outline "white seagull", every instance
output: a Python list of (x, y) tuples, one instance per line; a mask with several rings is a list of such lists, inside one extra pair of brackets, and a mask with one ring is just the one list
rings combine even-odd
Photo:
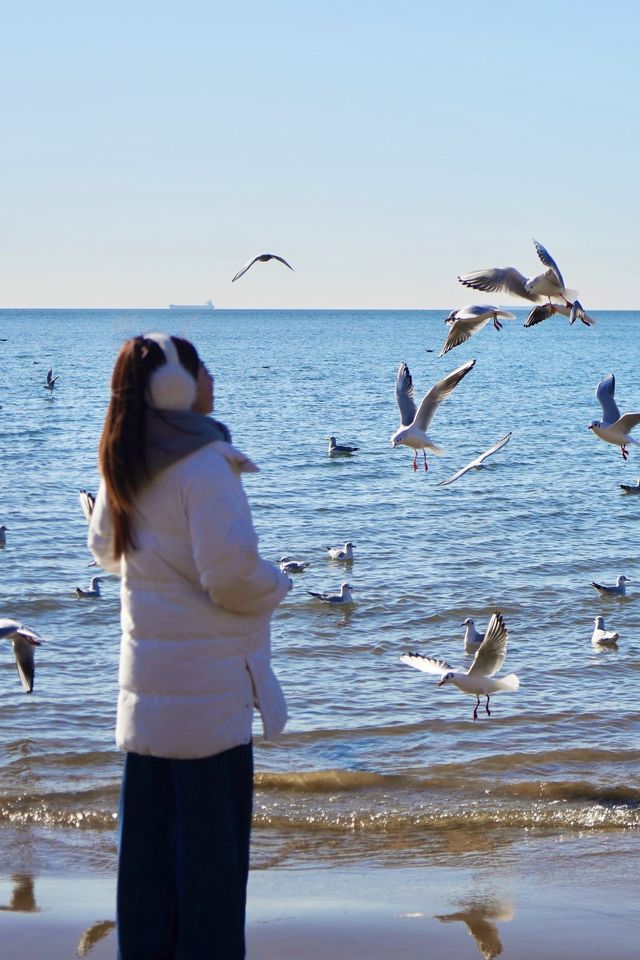
[(249, 270), (251, 266), (257, 262), (265, 262), (274, 259), (280, 262), (293, 271), (293, 267), (282, 257), (274, 254), (266, 253), (258, 255), (246, 263), (235, 275), (232, 280), (233, 283), (242, 276)]
[(523, 326), (527, 328), (539, 323), (558, 313), (568, 317), (571, 325), (578, 319), (587, 326), (596, 326), (596, 320), (588, 315), (584, 310), (578, 300), (575, 300), (573, 304), (567, 304), (545, 303), (534, 307), (528, 315)]
[(504, 447), (511, 439), (512, 433), (510, 432), (490, 448), (480, 455), (474, 460), (459, 470), (450, 477), (438, 483), (437, 485), (449, 485), (469, 471), (473, 469), (478, 469), (482, 468), (484, 461), (489, 457)]
[(78, 598), (96, 598), (100, 597), (100, 589), (99, 585), (102, 581), (103, 578), (94, 575), (90, 580), (90, 585), (88, 589), (84, 590), (78, 586), (75, 590), (75, 596)]
[(640, 477), (638, 477), (636, 485), (620, 484), (619, 485), (622, 490), (629, 494), (640, 494)]
[(413, 381), (406, 362), (399, 365), (396, 380), (396, 399), (400, 412), (402, 425), (391, 438), (391, 443), (394, 448), (399, 445), (405, 445), (415, 450), (413, 464), (414, 472), (417, 468), (418, 450), (423, 449), (424, 469), (428, 469), (425, 448), (429, 449), (438, 455), (442, 455), (444, 451), (436, 445), (426, 433), (441, 402), (449, 396), (457, 385), (475, 365), (475, 359), (466, 362), (434, 385), (426, 394), (417, 410), (414, 398)]
[(455, 671), (446, 661), (426, 657), (416, 653), (405, 654), (400, 657), (401, 661), (421, 671), (440, 676), (439, 686), (452, 682), (461, 692), (476, 696), (476, 703), (473, 713), (473, 719), (477, 721), (477, 713), (481, 696), (487, 697), (485, 707), (487, 714), (492, 714), (489, 708), (490, 696), (498, 692), (515, 692), (521, 683), (515, 673), (495, 680), (494, 675), (500, 670), (506, 657), (508, 631), (501, 614), (497, 611), (490, 620), (484, 638), (477, 651), (472, 665), (467, 672)]
[(471, 618), (466, 618), (461, 625), (465, 626), (464, 645), (465, 654), (475, 655), (486, 634), (478, 631), (475, 626), (475, 621)]
[(331, 594), (324, 592), (317, 592), (307, 591), (308, 594), (324, 603), (331, 605), (344, 605), (353, 603), (353, 599), (352, 592), (354, 588), (348, 582), (343, 582), (340, 587), (340, 594)]
[(6, 545), (6, 532), (9, 528), (2, 524), (0, 527), (0, 548), (4, 548)]
[(35, 666), (34, 661), (34, 648), (41, 645), (43, 641), (38, 634), (22, 624), (14, 620), (6, 618), (0, 618), (0, 638), (11, 638), (18, 672), (25, 693), (32, 693), (34, 685)]
[(488, 292), (504, 292), (534, 302), (540, 302), (546, 297), (562, 300), (570, 306), (570, 299), (575, 297), (575, 292), (566, 288), (558, 266), (543, 245), (533, 240), (539, 258), (547, 270), (542, 274), (527, 278), (513, 267), (497, 268), (490, 268), (473, 272), (457, 278), (462, 284), (471, 288)]
[(358, 447), (346, 445), (338, 444), (334, 435), (327, 438), (329, 440), (328, 455), (332, 457), (335, 456), (349, 456), (358, 450)]
[(95, 503), (95, 495), (89, 492), (84, 489), (80, 489), (79, 494), (80, 505), (87, 523), (90, 523)]
[(353, 552), (354, 544), (350, 541), (346, 541), (343, 547), (334, 547), (326, 546), (325, 549), (328, 553), (328, 559), (344, 562), (352, 562), (354, 558)]
[(603, 585), (593, 581), (591, 585), (604, 597), (620, 597), (626, 595), (625, 583), (632, 581), (624, 575), (618, 575), (615, 585)]
[(591, 640), (592, 644), (596, 646), (616, 646), (619, 639), (619, 633), (611, 631), (606, 631), (604, 627), (604, 620), (602, 616), (596, 616), (594, 619), (594, 628)]
[(51, 392), (54, 390), (56, 381), (59, 379), (59, 376), (53, 377), (52, 374), (52, 369), (51, 367), (47, 373), (46, 380), (47, 381), (43, 384), (43, 388), (47, 389)]
[(626, 462), (630, 452), (626, 449), (629, 444), (640, 446), (640, 442), (629, 436), (629, 432), (640, 424), (640, 413), (627, 413), (621, 416), (614, 397), (615, 391), (615, 377), (612, 373), (603, 377), (597, 386), (595, 395), (602, 408), (603, 414), (603, 420), (593, 420), (589, 426), (590, 430), (603, 441), (620, 446), (622, 457)]
[(497, 318), (515, 319), (515, 315), (507, 311), (502, 310), (490, 305), (470, 305), (451, 312), (444, 322), (450, 326), (450, 331), (438, 356), (441, 357), (454, 348), (470, 339), (472, 335), (480, 331), (492, 320), (496, 330), (501, 330), (503, 325)]
[(301, 573), (310, 566), (310, 562), (306, 561), (300, 561), (292, 560), (287, 556), (282, 556), (278, 562), (281, 571), (286, 574)]

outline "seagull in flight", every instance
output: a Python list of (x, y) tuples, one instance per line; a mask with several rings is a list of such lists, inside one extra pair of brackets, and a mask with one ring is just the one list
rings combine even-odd
[(603, 441), (620, 446), (622, 457), (626, 461), (630, 453), (626, 448), (628, 444), (640, 446), (640, 442), (629, 436), (629, 432), (640, 424), (640, 413), (627, 413), (621, 416), (614, 397), (615, 391), (615, 377), (612, 373), (603, 377), (597, 386), (595, 395), (602, 408), (603, 414), (603, 420), (593, 420), (589, 426), (590, 430)]
[(352, 563), (354, 558), (353, 551), (354, 544), (349, 541), (345, 542), (344, 547), (334, 547), (326, 546), (325, 549), (328, 553), (328, 559), (343, 562)]
[(592, 582), (592, 586), (605, 598), (621, 597), (626, 595), (626, 589), (625, 584), (632, 581), (624, 575), (618, 575), (615, 585), (604, 585), (596, 582)]
[(340, 587), (340, 594), (331, 594), (324, 592), (317, 592), (307, 591), (308, 594), (324, 603), (331, 605), (344, 605), (353, 603), (353, 599), (352, 592), (354, 588), (348, 582), (343, 582)]
[(359, 449), (358, 447), (338, 444), (335, 436), (330, 436), (327, 438), (329, 441), (328, 454), (330, 457), (337, 456), (350, 456)]
[(78, 598), (99, 598), (101, 594), (99, 585), (102, 581), (103, 578), (94, 575), (90, 580), (90, 585), (88, 589), (84, 590), (78, 586), (75, 590), (75, 596)]
[(475, 654), (473, 663), (467, 672), (454, 670), (446, 661), (423, 656), (417, 653), (408, 653), (401, 656), (401, 661), (414, 668), (430, 674), (440, 675), (439, 687), (452, 682), (461, 692), (476, 696), (476, 702), (472, 719), (476, 720), (481, 697), (486, 697), (485, 707), (487, 715), (491, 715), (489, 704), (491, 695), (500, 692), (515, 692), (521, 683), (515, 673), (498, 679), (494, 675), (500, 670), (506, 658), (508, 631), (501, 613), (495, 612), (490, 621), (483, 640)]
[(19, 622), (8, 618), (0, 618), (0, 638), (10, 638), (12, 642), (18, 673), (24, 689), (26, 693), (32, 693), (34, 685), (35, 666), (34, 661), (34, 648), (41, 645), (43, 641), (38, 634)]
[(450, 327), (450, 331), (440, 352), (440, 358), (452, 349), (467, 341), (473, 335), (483, 329), (491, 319), (496, 330), (501, 330), (503, 325), (498, 318), (515, 319), (515, 315), (507, 311), (502, 310), (490, 305), (470, 305), (451, 312), (445, 321)]
[(251, 267), (251, 266), (257, 262), (267, 262), (270, 260), (274, 259), (280, 262), (293, 271), (293, 268), (285, 259), (278, 255), (267, 253), (258, 255), (246, 263), (236, 274), (233, 278), (232, 282), (236, 281), (246, 273)]
[(532, 309), (525, 320), (524, 327), (527, 328), (537, 324), (547, 319), (557, 313), (567, 316), (571, 325), (578, 319), (587, 326), (596, 326), (596, 320), (587, 314), (577, 299), (573, 304), (555, 304), (550, 302), (536, 306)]
[(543, 301), (545, 297), (561, 300), (571, 307), (570, 298), (575, 298), (575, 292), (566, 288), (558, 266), (543, 245), (535, 240), (533, 242), (540, 261), (547, 268), (544, 273), (527, 278), (513, 267), (482, 269), (457, 278), (462, 284), (471, 288), (488, 292), (503, 292), (536, 303)]
[(412, 378), (406, 363), (400, 364), (396, 378), (396, 398), (401, 417), (401, 426), (391, 438), (391, 443), (394, 448), (399, 445), (406, 445), (415, 450), (413, 465), (414, 472), (418, 469), (417, 464), (418, 450), (422, 449), (423, 453), (425, 472), (428, 468), (425, 447), (441, 456), (444, 451), (436, 445), (426, 433), (441, 402), (449, 396), (460, 381), (466, 376), (476, 363), (474, 358), (459, 367), (434, 385), (425, 395), (418, 409), (416, 408)]
[(486, 459), (500, 450), (511, 440), (512, 433), (510, 432), (490, 448), (484, 452), (471, 462), (459, 470), (450, 477), (438, 483), (437, 485), (449, 485), (469, 471), (473, 469), (478, 469), (482, 468), (483, 464)]
[(89, 492), (84, 489), (80, 489), (79, 494), (80, 505), (87, 523), (90, 523), (95, 503), (95, 495)]
[(619, 639), (619, 633), (611, 631), (606, 631), (604, 627), (604, 620), (602, 616), (596, 616), (594, 619), (594, 628), (591, 641), (594, 646), (616, 646)]
[(47, 389), (51, 392), (54, 390), (56, 381), (59, 379), (59, 376), (53, 377), (52, 372), (52, 368), (50, 368), (47, 373), (46, 378), (46, 382), (43, 384), (43, 388)]

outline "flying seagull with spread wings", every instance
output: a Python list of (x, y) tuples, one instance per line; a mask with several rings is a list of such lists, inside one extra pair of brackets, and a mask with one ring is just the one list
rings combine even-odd
[(503, 326), (498, 317), (506, 319), (515, 319), (515, 315), (507, 311), (502, 310), (490, 305), (470, 305), (451, 312), (444, 322), (450, 325), (450, 331), (440, 352), (440, 358), (452, 349), (467, 341), (473, 335), (483, 329), (492, 320), (496, 330), (500, 330)]
[(585, 326), (596, 326), (596, 320), (588, 315), (578, 300), (575, 300), (573, 304), (555, 304), (551, 302), (535, 306), (530, 312), (525, 320), (524, 327), (528, 328), (541, 322), (558, 313), (568, 317), (571, 326), (578, 318)]
[(396, 378), (396, 398), (401, 417), (401, 426), (391, 438), (391, 446), (406, 445), (414, 450), (413, 470), (417, 470), (418, 449), (423, 451), (424, 469), (428, 470), (425, 447), (438, 455), (442, 455), (444, 451), (433, 442), (426, 432), (430, 425), (441, 402), (449, 396), (460, 381), (466, 376), (476, 363), (474, 359), (467, 362), (436, 383), (425, 395), (418, 409), (415, 404), (412, 378), (406, 363), (400, 363)]
[(510, 432), (490, 448), (480, 455), (474, 460), (459, 470), (450, 477), (440, 482), (436, 485), (449, 485), (461, 477), (466, 473), (473, 469), (480, 469), (486, 459), (494, 454), (504, 447), (511, 439), (512, 433)]
[(622, 457), (626, 461), (629, 455), (627, 448), (628, 444), (640, 446), (640, 442), (629, 436), (630, 431), (640, 424), (640, 413), (627, 413), (621, 416), (615, 398), (615, 377), (612, 373), (603, 377), (597, 386), (595, 395), (602, 408), (603, 414), (603, 420), (593, 420), (589, 426), (590, 430), (603, 441), (620, 446)]
[(543, 245), (533, 240), (539, 258), (546, 269), (544, 273), (527, 278), (513, 267), (491, 268), (480, 270), (458, 277), (459, 282), (468, 287), (487, 292), (504, 292), (537, 303), (542, 302), (545, 297), (561, 300), (570, 306), (570, 300), (575, 298), (575, 292), (565, 287), (563, 278), (557, 265)]
[(34, 648), (41, 645), (43, 641), (39, 635), (19, 622), (8, 618), (0, 618), (0, 638), (6, 638), (11, 639), (18, 673), (24, 689), (26, 693), (32, 693), (34, 685), (35, 668), (34, 657)]
[(235, 275), (231, 281), (234, 282), (244, 275), (251, 267), (251, 266), (257, 262), (267, 262), (270, 260), (274, 259), (280, 262), (293, 271), (293, 268), (285, 259), (278, 255), (267, 253), (258, 255), (246, 263)]

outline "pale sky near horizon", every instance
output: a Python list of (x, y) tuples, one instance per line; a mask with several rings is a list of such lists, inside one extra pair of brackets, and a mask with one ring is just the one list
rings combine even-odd
[[(520, 2), (509, 0), (373, 3), (327, 0), (321, 5), (281, 0), (241, 3), (114, 0), (108, 5), (29, 0), (3, 5), (0, 73), (4, 93), (0, 145), (0, 307), (165, 307), (170, 302), (197, 303), (209, 298), (225, 308), (448, 308), (481, 301), (527, 306), (501, 294), (476, 294), (457, 284), (457, 274), (488, 266), (515, 266), (528, 276), (542, 271), (531, 238), (545, 244), (586, 309), (636, 307), (639, 202), (638, 9), (633, 2)], [(230, 279), (247, 259), (266, 250), (286, 257), (295, 273), (274, 262), (256, 265), (234, 285)]]

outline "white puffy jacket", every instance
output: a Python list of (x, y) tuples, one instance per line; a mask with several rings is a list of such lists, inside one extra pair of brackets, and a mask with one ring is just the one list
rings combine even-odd
[(239, 474), (258, 470), (245, 456), (225, 441), (215, 441), (164, 469), (137, 497), (134, 532), (137, 549), (129, 549), (120, 561), (113, 560), (111, 524), (103, 485), (98, 492), (87, 544), (102, 568), (121, 576), (121, 613), (122, 631), (116, 740), (118, 747), (133, 753), (181, 759), (206, 757), (250, 741), (254, 701), (261, 713), (265, 737), (272, 738), (282, 730), (286, 721), (285, 699), (270, 666), (270, 615), (290, 588), (288, 577), (258, 555), (257, 539)]

